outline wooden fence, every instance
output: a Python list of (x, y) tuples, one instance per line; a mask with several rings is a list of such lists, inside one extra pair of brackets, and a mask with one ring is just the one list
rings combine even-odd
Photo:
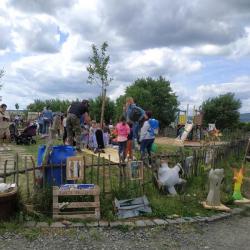
[[(100, 188), (102, 194), (110, 194), (122, 189), (126, 192), (134, 189), (136, 193), (143, 194), (145, 185), (152, 183), (155, 168), (144, 167), (143, 180), (131, 180), (128, 173), (128, 168), (126, 164), (122, 163), (115, 163), (100, 157), (96, 157), (92, 155), (84, 157), (85, 166), (83, 180), (79, 183), (90, 183), (97, 184)], [(184, 169), (184, 176), (186, 179), (199, 175), (210, 168), (220, 167), (220, 162), (226, 160), (231, 155), (240, 158), (246, 147), (247, 140), (238, 140), (224, 145), (209, 147), (205, 147), (189, 150), (180, 149), (179, 151), (172, 153), (167, 153), (157, 154), (152, 157), (152, 166), (156, 161), (158, 159), (166, 159), (169, 163), (170, 167), (179, 162), (181, 163)], [(42, 186), (45, 187), (47, 182), (45, 176), (46, 168), (57, 168), (63, 173), (64, 164), (52, 165), (45, 165), (41, 167), (37, 167), (33, 157), (24, 156), (22, 160), (17, 154), (13, 163), (13, 169), (8, 169), (8, 158), (4, 162), (4, 171), (0, 175), (4, 182), (15, 182), (20, 187), (23, 194), (29, 199), (39, 183), (39, 173), (43, 178)], [(63, 174), (61, 174), (61, 182), (64, 183)], [(51, 179), (53, 179), (53, 171), (50, 171), (51, 175)]]

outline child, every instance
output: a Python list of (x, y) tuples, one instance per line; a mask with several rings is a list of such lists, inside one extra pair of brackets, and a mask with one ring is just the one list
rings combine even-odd
[(130, 132), (130, 128), (126, 122), (126, 119), (123, 115), (120, 119), (120, 121), (116, 126), (117, 135), (117, 140), (119, 148), (118, 150), (119, 156), (122, 161), (124, 161), (126, 157), (126, 151), (127, 139)]
[(100, 123), (97, 123), (97, 128), (95, 134), (96, 139), (97, 147), (95, 150), (95, 152), (100, 152), (105, 153), (104, 149), (105, 145), (104, 147), (103, 131), (102, 131)]

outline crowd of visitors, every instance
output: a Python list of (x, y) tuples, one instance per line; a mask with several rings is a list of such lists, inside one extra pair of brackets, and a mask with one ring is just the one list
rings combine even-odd
[[(145, 111), (134, 102), (132, 97), (127, 98), (123, 108), (123, 113), (116, 125), (111, 124), (101, 124), (97, 121), (91, 119), (89, 113), (89, 103), (87, 99), (80, 102), (73, 102), (68, 108), (65, 114), (59, 112), (53, 113), (50, 107), (46, 107), (40, 112), (36, 121), (35, 121), (37, 128), (37, 134), (40, 134), (42, 138), (48, 136), (50, 129), (55, 130), (59, 138), (62, 138), (64, 145), (74, 145), (79, 152), (84, 147), (97, 153), (104, 153), (106, 147), (110, 146), (117, 147), (120, 161), (125, 161), (125, 159), (133, 159), (133, 155), (134, 149), (140, 149), (142, 159), (147, 155), (151, 156), (151, 149), (159, 126), (158, 121), (152, 118), (152, 113), (149, 111)], [(6, 110), (7, 106), (3, 103), (0, 107), (0, 138), (9, 138), (10, 136), (9, 126), (10, 118), (8, 113)], [(19, 118), (15, 117), (15, 122), (17, 126), (20, 121)]]

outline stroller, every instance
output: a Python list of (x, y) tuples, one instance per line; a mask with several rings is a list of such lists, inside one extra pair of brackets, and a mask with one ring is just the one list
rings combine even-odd
[(36, 135), (37, 125), (35, 124), (33, 124), (31, 125), (24, 129), (24, 130), (21, 134), (16, 136), (15, 139), (17, 145), (26, 144), (24, 145), (36, 144), (36, 140), (32, 137)]

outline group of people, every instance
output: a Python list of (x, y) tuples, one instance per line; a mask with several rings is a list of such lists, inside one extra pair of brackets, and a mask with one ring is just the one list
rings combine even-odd
[(146, 154), (151, 155), (151, 149), (159, 127), (158, 121), (152, 118), (152, 112), (144, 110), (136, 105), (132, 97), (126, 98), (126, 104), (123, 109), (123, 113), (120, 118), (119, 122), (114, 126), (112, 125), (108, 126), (98, 123), (90, 118), (89, 113), (89, 103), (86, 99), (81, 102), (73, 102), (68, 109), (67, 114), (63, 121), (64, 129), (64, 142), (70, 145), (75, 145), (77, 150), (80, 150), (83, 144), (90, 149), (94, 150), (94, 152), (104, 152), (104, 148), (109, 144), (113, 144), (118, 145), (118, 151), (120, 159), (123, 161), (128, 157), (129, 159), (133, 159), (133, 149), (139, 144), (142, 158), (146, 156)]
[[(60, 127), (63, 127), (63, 143), (66, 144), (75, 146), (77, 150), (81, 150), (82, 146), (84, 145), (95, 152), (105, 152), (104, 150), (107, 145), (112, 144), (118, 146), (118, 151), (120, 159), (123, 161), (128, 157), (129, 159), (133, 159), (133, 149), (138, 147), (140, 145), (141, 156), (145, 157), (146, 154), (151, 155), (151, 148), (155, 138), (155, 135), (159, 126), (158, 121), (152, 118), (152, 112), (144, 110), (136, 105), (132, 97), (127, 98), (123, 109), (123, 113), (120, 118), (118, 123), (114, 126), (111, 124), (107, 125), (98, 123), (97, 121), (91, 119), (89, 113), (89, 100), (84, 100), (80, 102), (73, 102), (68, 108), (67, 112), (63, 117), (61, 114), (53, 113), (50, 109), (50, 107), (45, 107), (41, 113), (40, 113), (36, 122), (38, 126), (38, 132), (42, 135), (49, 135), (49, 128), (58, 130), (58, 135), (59, 133)], [(10, 118), (7, 111), (6, 112), (7, 105), (3, 104), (0, 107), (0, 138), (9, 138), (10, 134), (9, 129), (9, 124)]]

